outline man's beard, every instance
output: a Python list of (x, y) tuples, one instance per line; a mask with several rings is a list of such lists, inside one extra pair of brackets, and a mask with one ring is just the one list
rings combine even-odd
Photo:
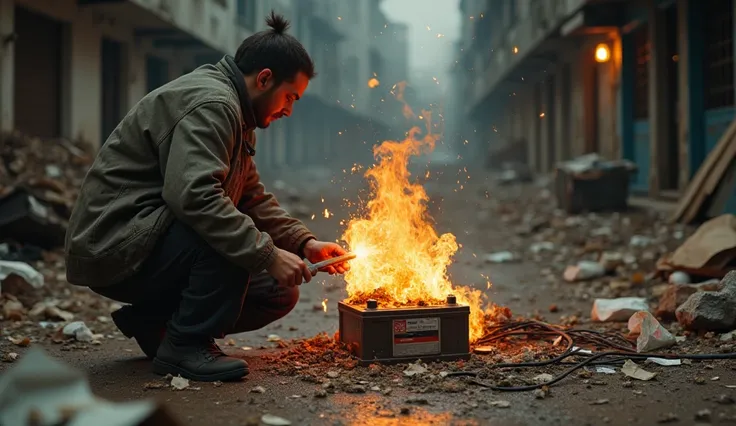
[(257, 96), (252, 99), (252, 106), (254, 114), (256, 121), (256, 127), (263, 129), (269, 127), (270, 123), (266, 121), (270, 115), (268, 112), (269, 108), (268, 106), (273, 91), (273, 88)]

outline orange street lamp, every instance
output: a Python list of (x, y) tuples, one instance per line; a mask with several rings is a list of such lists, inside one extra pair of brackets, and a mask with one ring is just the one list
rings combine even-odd
[(595, 60), (599, 63), (603, 63), (607, 62), (610, 58), (610, 49), (608, 45), (604, 43), (596, 45), (595, 52)]

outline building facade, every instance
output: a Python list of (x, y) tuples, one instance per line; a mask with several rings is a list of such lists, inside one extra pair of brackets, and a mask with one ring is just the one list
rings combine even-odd
[(0, 0), (0, 131), (16, 129), (31, 135), (50, 138), (61, 137), (86, 141), (94, 148), (99, 147), (131, 107), (148, 92), (203, 64), (216, 62), (225, 54), (234, 54), (244, 37), (265, 28), (264, 18), (272, 8), (292, 21), (291, 33), (301, 40), (315, 60), (318, 76), (312, 83), (290, 119), (282, 120), (259, 134), (258, 165), (274, 167), (311, 162), (333, 163), (336, 158), (348, 159), (355, 144), (361, 144), (370, 155), (370, 146), (386, 134), (386, 125), (371, 106), (371, 93), (368, 84), (376, 58), (385, 63), (382, 50), (371, 49), (372, 30), (366, 17), (378, 1), (360, 0), (355, 5), (333, 0)]
[[(734, 18), (736, 12), (734, 0), (699, 2), (692, 0), (462, 0), (461, 5), (465, 18), (459, 56), (454, 71), (465, 83), (457, 90), (465, 100), (462, 115), (457, 118), (480, 155), (490, 147), (513, 143), (525, 144), (528, 163), (537, 171), (551, 171), (557, 162), (594, 151), (610, 159), (626, 158), (636, 163), (639, 171), (632, 183), (634, 192), (660, 198), (676, 200), (735, 117)], [(725, 209), (736, 210), (735, 194)]]

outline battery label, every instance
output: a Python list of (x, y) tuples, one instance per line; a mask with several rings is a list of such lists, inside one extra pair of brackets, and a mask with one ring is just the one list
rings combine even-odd
[(414, 356), (438, 354), (441, 352), (440, 339), (440, 318), (436, 317), (432, 318), (417, 318), (401, 320), (393, 320), (393, 356), (397, 357), (402, 356)]

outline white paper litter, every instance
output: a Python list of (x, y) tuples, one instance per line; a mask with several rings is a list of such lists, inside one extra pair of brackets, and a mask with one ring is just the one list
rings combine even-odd
[(572, 351), (584, 354), (592, 354), (593, 352), (589, 350), (578, 348), (580, 347), (573, 346)]
[(639, 311), (647, 311), (649, 307), (646, 298), (632, 297), (625, 297), (614, 299), (595, 299), (591, 313), (591, 320), (602, 322), (609, 321), (626, 321), (635, 313)]
[(6, 279), (12, 274), (16, 275), (21, 278), (31, 286), (36, 289), (40, 288), (44, 286), (44, 278), (42, 274), (29, 265), (23, 262), (0, 260), (0, 293), (1, 291), (1, 282)]
[(675, 337), (667, 330), (648, 312), (644, 311), (634, 313), (629, 319), (628, 324), (629, 331), (633, 335), (638, 335), (637, 340), (637, 352), (647, 352), (672, 346), (676, 343)]
[(531, 252), (536, 254), (540, 253), (544, 251), (552, 251), (556, 248), (555, 247), (554, 243), (547, 241), (542, 241), (544, 242), (539, 242), (531, 244), (529, 248)]
[(639, 367), (637, 364), (630, 360), (626, 360), (620, 371), (628, 377), (638, 380), (647, 381), (653, 379), (656, 375), (656, 373), (649, 372)]
[(614, 368), (602, 366), (597, 366), (595, 367), (595, 371), (596, 373), (609, 374), (615, 374), (616, 372), (616, 370)]
[(292, 424), (292, 422), (288, 420), (274, 415), (268, 414), (264, 414), (261, 418), (261, 422), (269, 426), (288, 426)]
[(408, 376), (409, 377), (426, 373), (428, 371), (426, 367), (418, 363), (414, 363), (416, 364), (411, 364), (408, 368), (403, 371), (404, 375)]
[(508, 251), (501, 251), (503, 252), (490, 253), (485, 256), (485, 261), (489, 263), (507, 263), (519, 261), (514, 254)]
[(550, 374), (544, 373), (536, 376), (531, 380), (536, 384), (544, 384), (552, 381), (555, 377)]
[(15, 365), (0, 376), (0, 424), (9, 425), (26, 425), (32, 410), (42, 417), (42, 424), (61, 424), (63, 415), (68, 412), (69, 408), (76, 409), (69, 424), (75, 426), (137, 426), (154, 417), (160, 426), (173, 426), (178, 425), (158, 403), (152, 400), (121, 403), (113, 403), (95, 397), (91, 392), (90, 387), (83, 373), (64, 364), (49, 356), (41, 348), (31, 348)]
[(604, 266), (597, 262), (589, 261), (580, 261), (576, 265), (567, 267), (563, 274), (563, 278), (569, 282), (575, 282), (588, 280), (604, 276), (606, 272)]
[(93, 341), (95, 337), (91, 331), (84, 322), (80, 321), (76, 321), (65, 325), (62, 331), (65, 336), (74, 337), (77, 341), (84, 342), (89, 342)]
[(682, 360), (680, 359), (671, 359), (657, 358), (651, 357), (646, 359), (646, 362), (654, 363), (663, 366), (677, 366), (682, 365)]
[(182, 390), (187, 389), (190, 385), (189, 380), (180, 376), (177, 376), (172, 378), (170, 384), (174, 390)]

